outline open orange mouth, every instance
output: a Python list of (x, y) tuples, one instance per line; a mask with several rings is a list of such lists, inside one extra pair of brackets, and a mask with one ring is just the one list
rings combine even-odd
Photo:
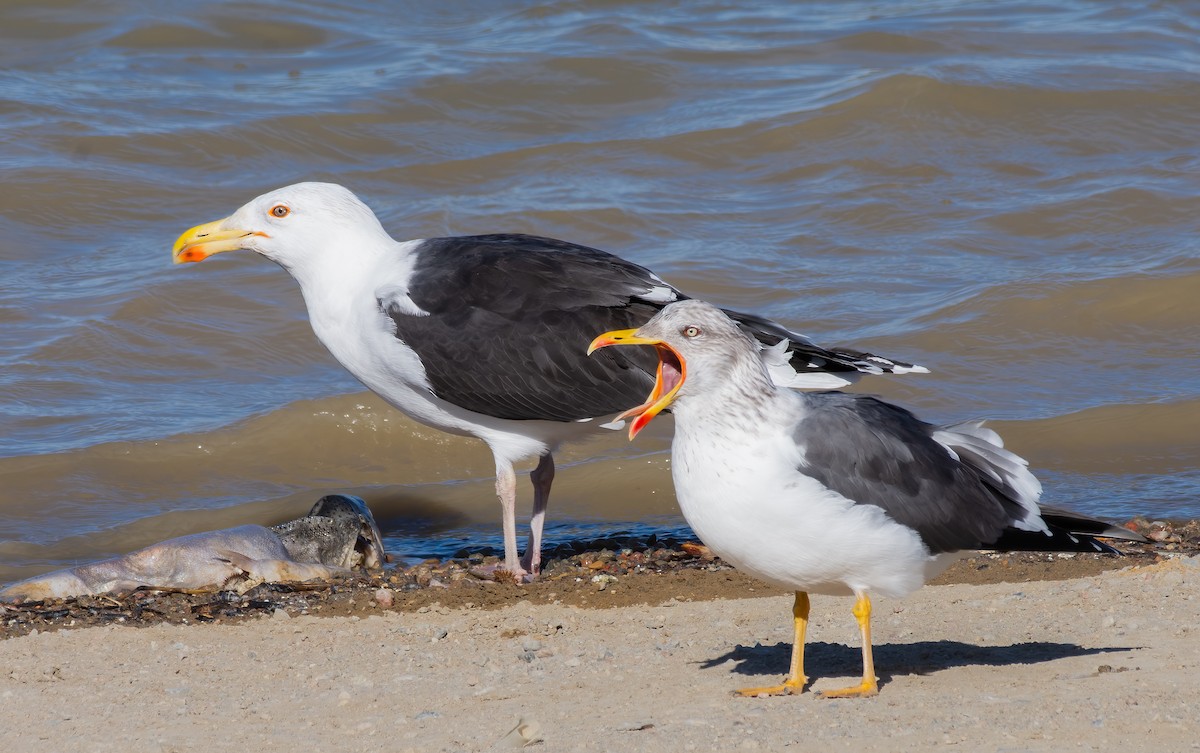
[(629, 436), (631, 440), (659, 413), (672, 403), (678, 391), (686, 379), (686, 362), (679, 353), (666, 343), (660, 340), (638, 336), (635, 328), (608, 332), (596, 337), (588, 348), (588, 355), (598, 349), (614, 345), (650, 345), (655, 347), (659, 360), (655, 384), (652, 391), (645, 402), (620, 414), (617, 419), (633, 418), (630, 425)]

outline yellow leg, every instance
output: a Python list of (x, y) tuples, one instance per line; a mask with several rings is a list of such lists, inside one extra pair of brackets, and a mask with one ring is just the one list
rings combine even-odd
[(862, 638), (863, 670), (863, 678), (859, 685), (837, 690), (820, 692), (819, 695), (826, 698), (866, 697), (876, 695), (878, 691), (877, 680), (874, 669), (870, 630), (871, 603), (866, 593), (858, 593), (853, 612), (859, 626)]
[(794, 639), (789, 676), (782, 685), (738, 689), (735, 693), (747, 697), (801, 693), (808, 680), (803, 670), (805, 640), (810, 608), (808, 593), (796, 591), (793, 608), (794, 628)]

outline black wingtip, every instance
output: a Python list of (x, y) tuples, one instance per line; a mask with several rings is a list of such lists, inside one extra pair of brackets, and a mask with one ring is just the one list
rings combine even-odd
[(1050, 534), (1008, 528), (989, 548), (999, 551), (1092, 552), (1122, 555), (1122, 551), (1102, 540), (1106, 538), (1141, 543), (1151, 543), (1147, 537), (1133, 530), (1076, 514), (1066, 510), (1042, 506), (1041, 517), (1049, 529)]
[(929, 373), (926, 367), (876, 355), (871, 353), (839, 348), (827, 349), (816, 344), (806, 336), (791, 331), (776, 322), (757, 315), (723, 309), (724, 313), (740, 325), (742, 329), (768, 347), (777, 344), (787, 338), (791, 364), (799, 373), (810, 372), (881, 374)]

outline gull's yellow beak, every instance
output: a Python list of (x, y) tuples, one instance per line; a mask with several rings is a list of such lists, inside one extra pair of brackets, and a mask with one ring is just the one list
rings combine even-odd
[(657, 345), (659, 341), (638, 336), (637, 329), (626, 329), (606, 332), (596, 337), (589, 346), (587, 352), (589, 356), (596, 350), (613, 345), (629, 344), (638, 345)]
[(222, 226), (228, 221), (224, 219), (192, 227), (179, 237), (173, 247), (173, 263), (199, 262), (216, 253), (245, 248), (242, 240), (253, 235), (267, 237), (265, 233), (238, 229), (226, 229)]
[(686, 363), (678, 352), (661, 340), (639, 336), (636, 329), (609, 331), (597, 337), (591, 342), (587, 351), (589, 355), (598, 349), (614, 345), (649, 345), (655, 347), (659, 357), (659, 361), (654, 388), (645, 402), (622, 413), (617, 419), (634, 418), (630, 425), (629, 436), (631, 440), (659, 413), (671, 404), (686, 378)]

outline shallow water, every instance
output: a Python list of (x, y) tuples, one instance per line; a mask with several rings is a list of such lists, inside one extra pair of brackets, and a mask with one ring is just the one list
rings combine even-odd
[[(987, 416), (1044, 479), (1047, 502), (1111, 517), (1200, 515), (1199, 295), (1196, 171), (1200, 160), (1200, 11), (1190, 4), (862, 3), (762, 3), (752, 10), (716, 3), (573, 2), (424, 4), (39, 0), (0, 7), (0, 197), (0, 582), (199, 530), (295, 517), (325, 490), (356, 490), (374, 507), (393, 552), (418, 556), (500, 541), (490, 456), (483, 445), (414, 426), (357, 385), (314, 340), (293, 281), (275, 266), (249, 254), (230, 254), (199, 266), (171, 267), (168, 247), (184, 228), (220, 217), (269, 188), (307, 179), (343, 182), (364, 198), (397, 238), (502, 231), (534, 232), (608, 249), (649, 266), (692, 294), (777, 318), (825, 343), (850, 344), (930, 366), (933, 374), (862, 383), (936, 421)], [(615, 435), (564, 450), (550, 514), (549, 542), (622, 530), (668, 530), (682, 525), (670, 490), (667, 421), (631, 446)]]

